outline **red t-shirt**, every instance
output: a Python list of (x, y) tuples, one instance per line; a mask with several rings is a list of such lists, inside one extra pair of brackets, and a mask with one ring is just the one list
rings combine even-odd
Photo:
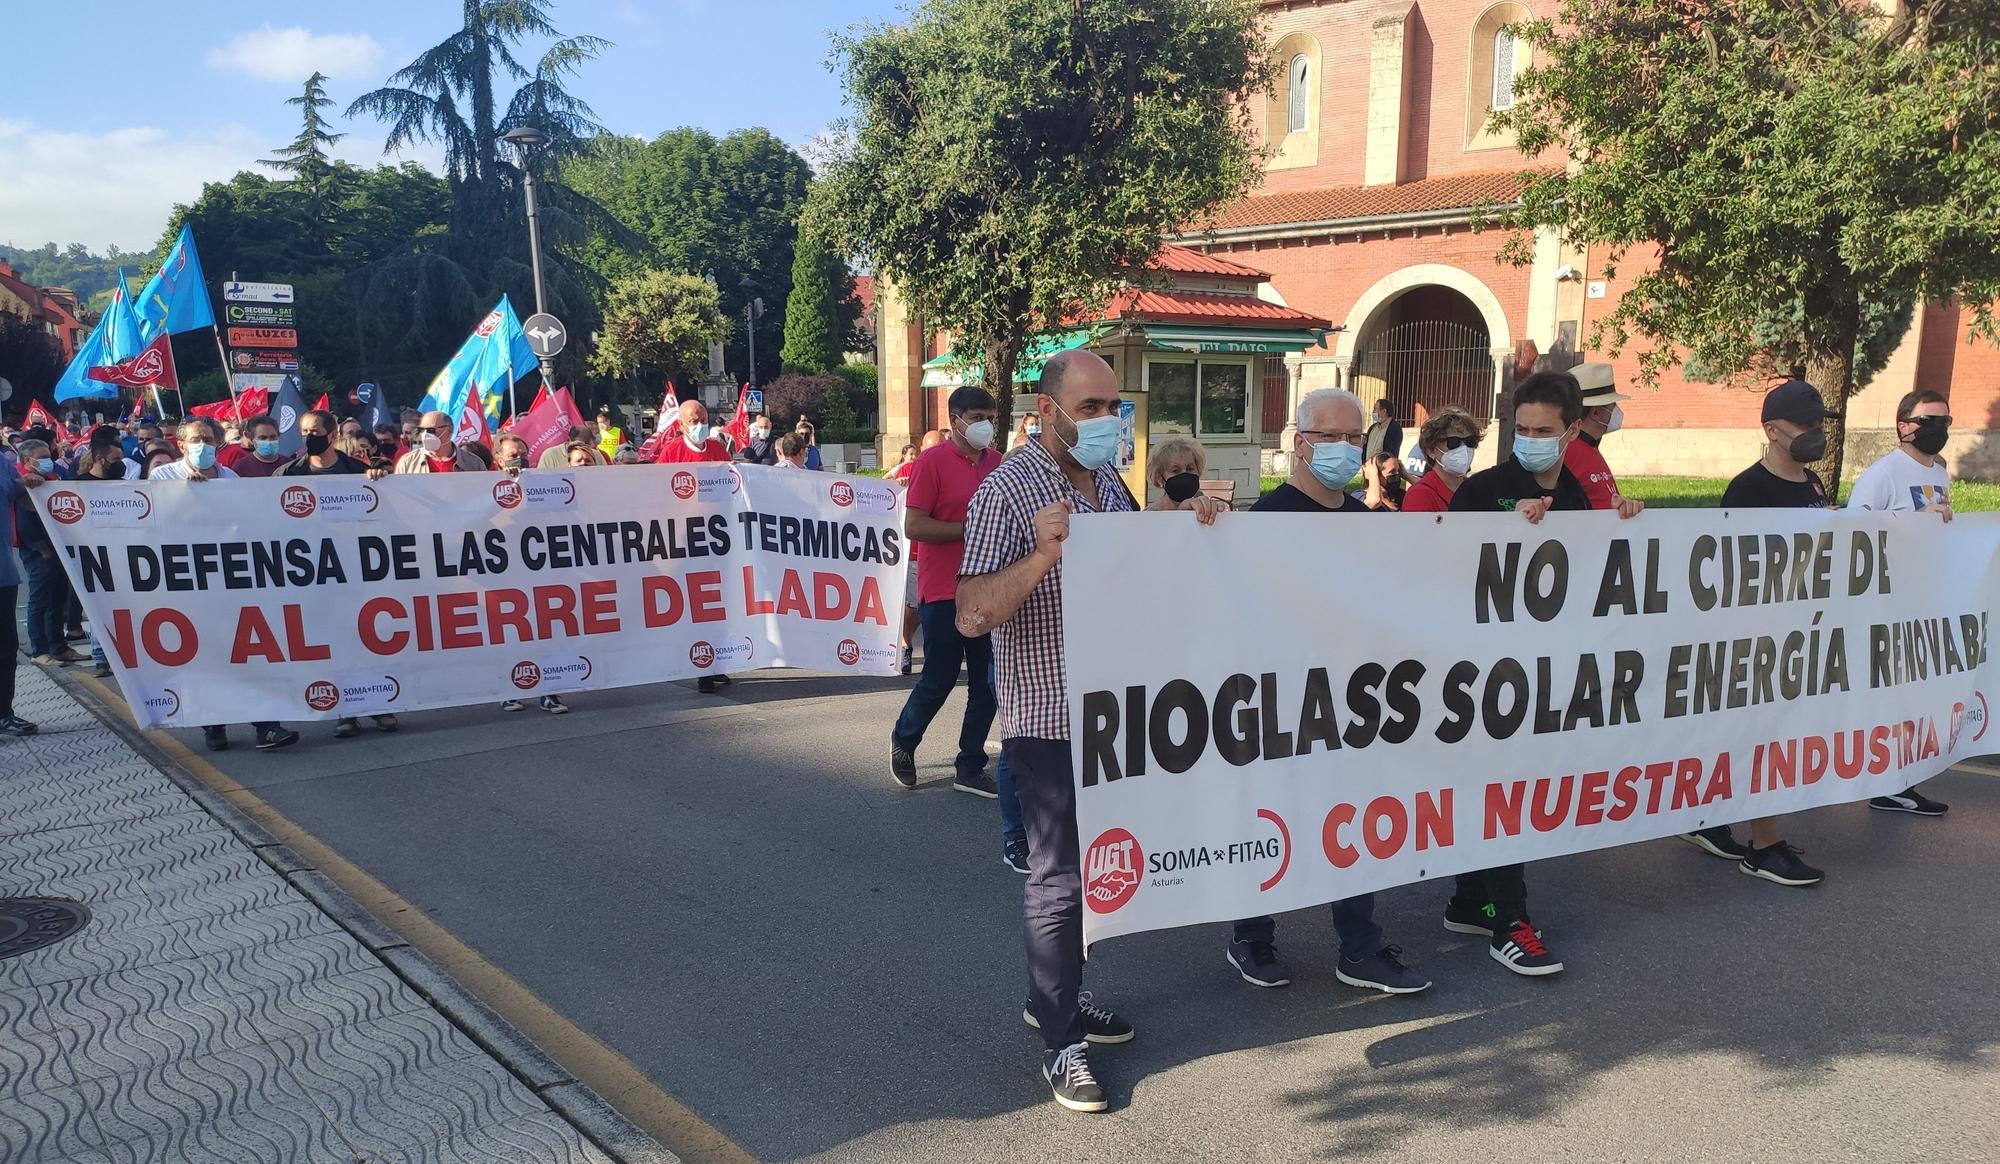
[(1427, 472), (1406, 490), (1400, 512), (1447, 512), (1454, 492), (1435, 468)]
[(730, 458), (726, 448), (719, 439), (712, 438), (699, 450), (691, 448), (684, 436), (677, 435), (660, 443), (656, 463), (683, 463), (728, 462)]
[(426, 454), (425, 459), (428, 463), (429, 470), (434, 473), (448, 473), (456, 470), (455, 456), (439, 458)]
[[(906, 495), (907, 507), (924, 510), (934, 520), (964, 523), (972, 496), (986, 476), (1001, 463), (1002, 456), (991, 448), (981, 451), (976, 460), (970, 459), (949, 439), (918, 455)], [(947, 543), (925, 543), (917, 559), (919, 602), (953, 601), (964, 550), (963, 539)]]
[[(227, 466), (241, 478), (263, 478), (273, 476), (277, 470), (290, 463), (286, 458), (271, 462), (265, 462), (253, 454), (246, 453), (237, 457)], [(218, 463), (222, 459), (218, 453)]]
[(1617, 493), (1615, 479), (1600, 451), (1579, 436), (1570, 442), (1564, 457), (1565, 466), (1582, 486), (1592, 509), (1607, 509), (1613, 506)]
[(888, 472), (887, 477), (892, 480), (907, 483), (914, 471), (916, 463), (914, 459), (903, 463), (893, 468)]
[(237, 460), (249, 456), (251, 452), (239, 443), (226, 443), (216, 452), (216, 460), (219, 465), (230, 468), (234, 470)]

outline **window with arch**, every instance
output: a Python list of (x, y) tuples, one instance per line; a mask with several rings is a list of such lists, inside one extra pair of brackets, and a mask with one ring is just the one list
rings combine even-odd
[(1513, 131), (1492, 125), (1493, 115), (1513, 108), (1517, 102), (1516, 78), (1531, 65), (1532, 43), (1520, 37), (1515, 29), (1533, 17), (1520, 0), (1497, 0), (1482, 11), (1471, 28), (1465, 91), (1465, 149), (1472, 150), (1511, 148), (1515, 140)]
[(1292, 58), (1288, 70), (1287, 115), (1287, 133), (1305, 132), (1309, 124), (1311, 81), (1311, 61), (1305, 53), (1299, 53)]
[(1514, 92), (1516, 40), (1513, 30), (1504, 26), (1494, 34), (1491, 74), (1491, 95), (1490, 108), (1497, 111), (1511, 108), (1514, 103)]

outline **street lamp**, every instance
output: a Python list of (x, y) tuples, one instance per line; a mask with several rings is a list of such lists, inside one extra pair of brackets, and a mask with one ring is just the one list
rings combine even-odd
[[(514, 145), (520, 151), (526, 203), (536, 314), (546, 313), (544, 283), (539, 235), (539, 222), (534, 165), (538, 152), (553, 140), (548, 134), (538, 129), (525, 125), (516, 127), (501, 136), (501, 140)], [(542, 358), (539, 362), (545, 388), (553, 384), (552, 359)], [(510, 410), (516, 407), (510, 398)]]
[(755, 323), (764, 313), (763, 299), (750, 295), (755, 285), (750, 276), (746, 274), (739, 283), (745, 297), (746, 333), (748, 340), (748, 354), (749, 364), (747, 382), (751, 388), (757, 387), (757, 373), (755, 365)]

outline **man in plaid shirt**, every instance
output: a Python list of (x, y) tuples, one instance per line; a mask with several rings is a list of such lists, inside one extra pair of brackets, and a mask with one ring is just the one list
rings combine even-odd
[[(1043, 368), (1037, 405), (1042, 433), (993, 471), (974, 494), (968, 510), (957, 600), (957, 626), (967, 637), (991, 633), (1004, 760), (1011, 771), (1028, 837), (1030, 874), (1023, 897), (1031, 988), (1023, 1019), (1042, 1030), (1045, 1043), (1043, 1073), (1057, 1102), (1074, 1111), (1104, 1111), (1108, 1103), (1087, 1062), (1087, 1042), (1122, 1043), (1133, 1038), (1133, 1027), (1082, 995), (1081, 882), (1062, 626), (1062, 546), (1074, 512), (1131, 512), (1139, 507), (1111, 466), (1120, 436), (1118, 379), (1109, 365), (1095, 354), (1078, 348), (1052, 357)], [(1221, 506), (1207, 498), (1196, 516), (1211, 523)]]

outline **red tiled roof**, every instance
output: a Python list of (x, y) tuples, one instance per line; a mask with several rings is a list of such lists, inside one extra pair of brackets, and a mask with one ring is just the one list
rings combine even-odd
[(1160, 254), (1147, 263), (1147, 269), (1171, 273), (1248, 279), (1261, 283), (1269, 278), (1269, 272), (1171, 243), (1163, 244)]
[(1517, 198), (1525, 182), (1522, 170), (1505, 170), (1459, 174), (1395, 185), (1330, 187), (1251, 196), (1220, 209), (1213, 219), (1194, 228), (1194, 232), (1370, 218), (1474, 207), (1483, 203), (1506, 205)]
[(1215, 324), (1221, 326), (1280, 328), (1330, 328), (1328, 320), (1249, 296), (1199, 292), (1139, 289), (1120, 293), (1109, 301), (1103, 314), (1105, 318), (1142, 320), (1165, 323)]

